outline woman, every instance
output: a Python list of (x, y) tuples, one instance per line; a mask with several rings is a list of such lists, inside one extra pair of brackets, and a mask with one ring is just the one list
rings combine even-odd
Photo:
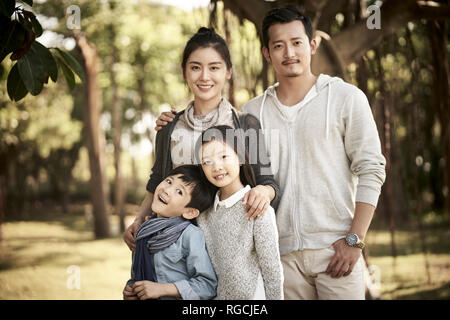
[[(234, 108), (222, 95), (223, 88), (227, 80), (231, 78), (232, 70), (232, 65), (228, 48), (225, 41), (212, 29), (200, 28), (196, 34), (188, 41), (184, 50), (181, 64), (183, 76), (193, 94), (194, 98), (183, 111), (176, 114), (172, 122), (157, 133), (155, 147), (156, 158), (147, 187), (148, 192), (140, 207), (139, 215), (124, 233), (124, 239), (131, 250), (135, 249), (134, 237), (139, 227), (150, 212), (155, 188), (165, 177), (170, 170), (182, 164), (193, 164), (195, 160), (194, 149), (196, 139), (203, 131), (213, 126), (222, 125), (228, 125), (233, 128), (246, 130), (253, 129), (257, 132), (260, 128), (259, 121), (251, 115), (237, 112)], [(248, 192), (243, 200), (243, 204), (247, 204), (248, 219), (252, 219), (264, 213), (270, 204), (276, 209), (279, 196), (279, 188), (272, 175), (263, 175), (270, 166), (269, 161), (265, 161), (263, 166), (258, 156), (256, 163), (252, 165), (255, 173), (257, 185)], [(257, 145), (256, 155), (266, 155), (265, 144), (259, 141), (260, 134), (255, 136), (256, 141), (251, 141), (252, 145)]]

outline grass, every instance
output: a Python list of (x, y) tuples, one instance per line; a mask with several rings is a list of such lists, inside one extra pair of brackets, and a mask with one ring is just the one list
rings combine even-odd
[[(43, 218), (44, 221), (28, 221), (8, 222), (3, 225), (3, 233), (4, 239), (0, 246), (0, 299), (121, 299), (124, 285), (129, 278), (131, 258), (130, 252), (119, 235), (109, 239), (95, 240), (88, 221), (81, 215), (65, 215), (54, 213)], [(74, 273), (68, 273), (68, 268), (73, 265), (78, 266), (80, 271), (80, 289), (70, 289)], [(113, 216), (111, 220), (114, 226), (118, 226), (117, 217)], [(49, 216), (53, 216), (54, 221), (48, 220)]]
[[(110, 239), (94, 240), (91, 219), (83, 213), (83, 207), (71, 207), (71, 214), (62, 214), (57, 209), (41, 210), (26, 221), (11, 221), (3, 224), (4, 241), (0, 243), (0, 299), (121, 299), (123, 286), (129, 277), (131, 256), (118, 231), (118, 220), (116, 216), (111, 216), (112, 228), (117, 235)], [(383, 229), (370, 230), (366, 240), (369, 251), (369, 263), (378, 273), (381, 283), (380, 287), (382, 299), (450, 299), (450, 229), (445, 225), (427, 227), (426, 234), (427, 256), (431, 278), (429, 283), (425, 267), (425, 255), (421, 253), (418, 231), (404, 230), (396, 231), (397, 259), (392, 259), (391, 254), (389, 232)], [(68, 273), (68, 268), (73, 265), (78, 266), (80, 271), (80, 289), (70, 289), (72, 274)], [(129, 216), (125, 223), (130, 223), (134, 217)]]
[[(379, 272), (381, 283), (381, 299), (450, 299), (450, 230), (447, 225), (427, 227), (425, 231), (425, 243), (427, 250), (426, 254), (422, 254), (419, 231), (403, 230), (398, 230), (394, 233), (397, 252), (397, 256), (394, 260), (391, 254), (391, 237), (389, 231), (383, 230), (370, 230), (366, 238), (369, 254), (368, 261), (370, 265), (375, 265)], [(426, 263), (427, 261), (429, 272), (427, 272)]]

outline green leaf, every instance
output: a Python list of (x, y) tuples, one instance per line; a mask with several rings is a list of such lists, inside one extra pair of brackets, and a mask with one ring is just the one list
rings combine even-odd
[(56, 62), (49, 49), (44, 46), (38, 42), (36, 41), (32, 43), (32, 48), (34, 48), (39, 57), (44, 68), (48, 73), (51, 79), (55, 82), (57, 81), (58, 73), (58, 68)]
[(16, 63), (11, 69), (8, 76), (7, 81), (7, 91), (11, 101), (18, 101), (20, 100), (27, 95), (28, 91), (25, 86), (20, 75), (18, 68), (18, 64)]
[(42, 35), (43, 31), (41, 24), (39, 22), (36, 17), (32, 18), (31, 21), (33, 30), (36, 35), (36, 37), (38, 37)]
[[(24, 27), (17, 21), (12, 21), (8, 18), (0, 16), (0, 25), (2, 32), (0, 32), (0, 62), (10, 53), (16, 50), (22, 45), (25, 40), (26, 35), (26, 31)], [(5, 32), (2, 31), (5, 30)]]
[(61, 57), (57, 56), (57, 59), (58, 63), (62, 70), (67, 83), (71, 91), (72, 90), (73, 90), (75, 86), (75, 78), (73, 73), (70, 69), (66, 64), (65, 62)]
[(8, 18), (10, 18), (13, 13), (15, 9), (15, 0), (1, 0), (0, 3), (0, 13)]
[(18, 60), (18, 66), (20, 75), (27, 89), (32, 95), (36, 95), (40, 93), (43, 89), (43, 85), (46, 79), (46, 71), (41, 59), (35, 47), (32, 45), (30, 49), (27, 54)]
[(33, 0), (20, 0), (23, 2), (29, 5), (29, 6), (33, 6)]
[(84, 83), (85, 80), (85, 76), (83, 68), (73, 56), (63, 51), (58, 48), (56, 48), (57, 52), (59, 53), (61, 57), (68, 67), (74, 71)]

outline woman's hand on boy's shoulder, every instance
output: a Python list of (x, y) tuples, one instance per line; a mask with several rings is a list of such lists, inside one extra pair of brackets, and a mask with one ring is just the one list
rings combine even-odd
[(270, 197), (270, 192), (269, 188), (273, 189), (269, 186), (258, 185), (250, 190), (250, 191), (246, 193), (242, 201), (243, 205), (246, 205), (247, 216), (245, 217), (249, 220), (256, 218), (264, 214), (270, 205), (271, 198)]

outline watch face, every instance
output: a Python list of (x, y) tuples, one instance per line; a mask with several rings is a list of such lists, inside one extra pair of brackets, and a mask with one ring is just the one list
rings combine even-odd
[(348, 245), (352, 246), (356, 244), (358, 239), (357, 240), (357, 236), (354, 234), (348, 234), (346, 237), (346, 241)]

